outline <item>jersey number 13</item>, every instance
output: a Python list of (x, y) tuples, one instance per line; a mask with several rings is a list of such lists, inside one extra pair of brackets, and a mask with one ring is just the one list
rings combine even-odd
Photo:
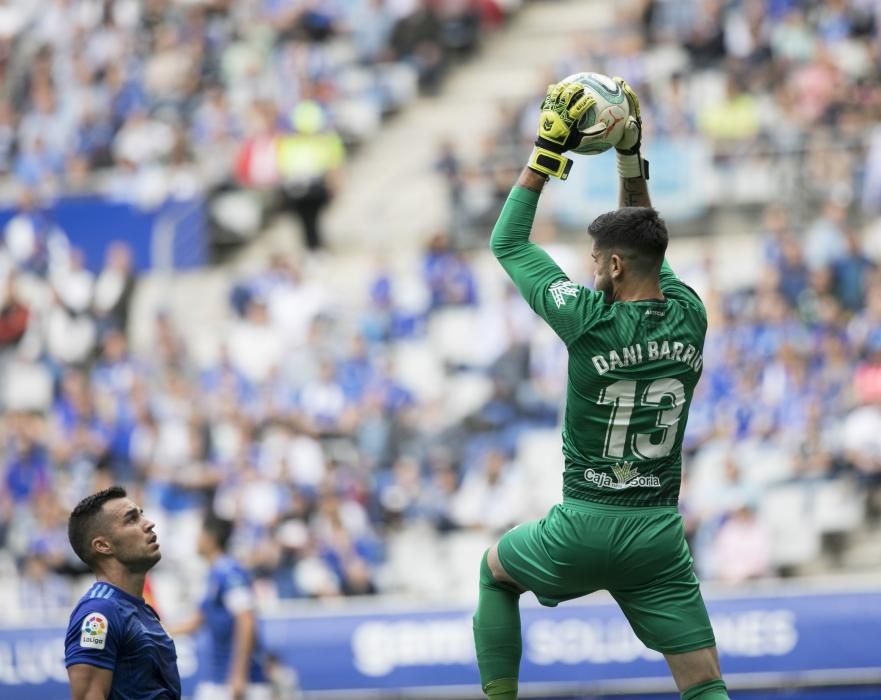
[[(604, 443), (604, 457), (625, 458), (627, 447), (637, 459), (657, 459), (669, 455), (675, 443), (679, 420), (685, 404), (685, 388), (681, 381), (673, 378), (663, 378), (651, 382), (639, 393), (637, 381), (618, 381), (604, 388), (600, 394), (598, 404), (612, 406)], [(640, 416), (639, 423), (646, 424), (641, 415), (647, 408), (655, 413), (654, 428), (648, 432), (637, 432), (630, 436), (630, 426), (635, 413)]]

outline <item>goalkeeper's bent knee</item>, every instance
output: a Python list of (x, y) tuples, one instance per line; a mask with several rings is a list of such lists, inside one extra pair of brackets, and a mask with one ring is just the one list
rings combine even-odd
[(478, 666), (480, 671), (481, 683), (485, 693), (494, 700), (517, 700), (517, 680), (522, 652), (522, 645), (519, 610), (519, 591), (509, 584), (496, 581), (489, 566), (488, 552), (483, 555), (480, 567), (480, 592), (477, 610), (473, 619), (473, 629)]
[(681, 700), (730, 700), (726, 685), (722, 679), (717, 679), (693, 686), (682, 693)]

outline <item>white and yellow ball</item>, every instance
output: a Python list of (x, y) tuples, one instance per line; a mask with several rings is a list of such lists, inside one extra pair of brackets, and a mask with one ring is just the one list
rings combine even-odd
[[(601, 153), (615, 146), (621, 138), (628, 118), (630, 114), (629, 103), (620, 85), (607, 75), (591, 72), (580, 72), (562, 79), (566, 82), (575, 82), (583, 85), (586, 92), (594, 96), (596, 103), (584, 115), (577, 126), (578, 130), (588, 136), (582, 144), (572, 149), (573, 152), (587, 155)], [(597, 134), (598, 123), (604, 124), (606, 129)]]

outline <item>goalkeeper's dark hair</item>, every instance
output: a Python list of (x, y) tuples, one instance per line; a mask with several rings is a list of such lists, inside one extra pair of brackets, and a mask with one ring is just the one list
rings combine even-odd
[(668, 244), (668, 232), (664, 221), (653, 207), (624, 207), (598, 216), (588, 227), (588, 232), (594, 240), (598, 248), (618, 252), (635, 263), (638, 270), (647, 274), (657, 273), (662, 263)]
[(91, 495), (81, 500), (70, 514), (68, 522), (68, 537), (72, 548), (76, 554), (87, 566), (92, 567), (94, 560), (94, 554), (91, 547), (91, 542), (98, 532), (101, 522), (103, 505), (109, 501), (127, 497), (127, 492), (123, 487), (114, 486)]
[(203, 522), (203, 530), (213, 540), (220, 550), (225, 551), (233, 532), (234, 526), (232, 521), (221, 518), (212, 511), (208, 511)]

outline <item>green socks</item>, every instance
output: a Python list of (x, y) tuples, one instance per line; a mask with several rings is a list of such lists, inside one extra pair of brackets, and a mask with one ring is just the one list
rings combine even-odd
[(489, 700), (517, 700), (518, 684), (517, 678), (504, 678), (491, 681), (485, 685), (483, 689)]
[(687, 689), (681, 696), (681, 700), (730, 700), (725, 683), (720, 679), (705, 682)]
[(473, 628), (477, 658), (483, 690), (491, 700), (517, 700), (517, 681), (522, 650), (521, 629), (519, 606), (519, 592), (510, 585), (495, 581), (487, 561), (487, 554), (483, 555), (480, 570), (480, 590), (477, 610), (473, 618)]

